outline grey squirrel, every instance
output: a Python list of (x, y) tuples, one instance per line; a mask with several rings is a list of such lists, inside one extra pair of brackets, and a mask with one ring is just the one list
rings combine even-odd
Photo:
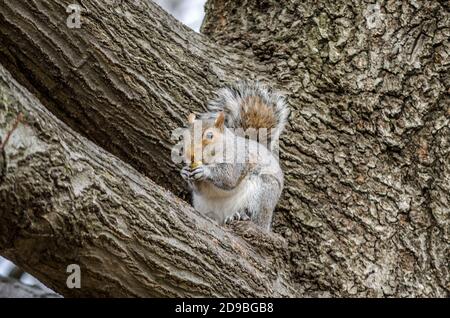
[(214, 219), (220, 223), (226, 223), (236, 220), (251, 220), (268, 232), (271, 228), (272, 215), (283, 189), (283, 174), (276, 155), (279, 137), (285, 126), (289, 112), (284, 99), (280, 94), (259, 83), (241, 82), (219, 90), (216, 98), (208, 103), (208, 112), (197, 119), (194, 114), (190, 114), (188, 119), (187, 140), (183, 151), (185, 160), (188, 164), (181, 169), (181, 176), (187, 181), (192, 192), (193, 205), (196, 210)]

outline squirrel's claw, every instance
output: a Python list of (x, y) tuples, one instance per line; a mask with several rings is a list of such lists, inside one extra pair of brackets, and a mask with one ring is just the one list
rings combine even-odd
[(205, 166), (201, 165), (203, 166), (200, 166), (191, 171), (190, 174), (189, 178), (196, 181), (204, 180), (206, 178), (207, 174)]
[(187, 181), (189, 180), (191, 171), (190, 172), (190, 168), (188, 166), (184, 166), (181, 170), (180, 173), (183, 179)]
[(233, 214), (225, 219), (224, 223), (227, 224), (229, 224), (235, 221), (246, 221), (250, 220), (250, 217), (244, 212), (237, 212)]
[(198, 181), (203, 180), (206, 178), (207, 174), (206, 168), (204, 166), (200, 166), (194, 169), (193, 169), (189, 166), (185, 166), (181, 169), (180, 173), (183, 179), (187, 181)]
[(234, 223), (232, 222), (238, 221), (240, 220), (240, 216), (239, 213), (234, 213), (234, 214), (226, 218), (225, 217), (224, 223), (227, 224)]

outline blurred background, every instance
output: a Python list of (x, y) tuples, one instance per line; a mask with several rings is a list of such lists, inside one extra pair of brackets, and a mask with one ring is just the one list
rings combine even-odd
[[(204, 16), (204, 5), (207, 0), (152, 0), (170, 13), (177, 19), (198, 33)], [(30, 275), (26, 273), (6, 259), (0, 256), (0, 276), (14, 278), (21, 281), (23, 283), (29, 285), (36, 285), (45, 288), (40, 282)]]
[(207, 0), (154, 0), (154, 2), (158, 4), (163, 8), (170, 13), (176, 18), (197, 32), (199, 32), (200, 27), (204, 16), (204, 5)]

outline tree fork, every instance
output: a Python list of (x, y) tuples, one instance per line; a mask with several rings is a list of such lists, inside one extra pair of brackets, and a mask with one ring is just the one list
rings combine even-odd
[(175, 20), (151, 1), (127, 1), (115, 2), (87, 0), (82, 2), (79, 28), (70, 28), (65, 24), (69, 15), (66, 11), (72, 0), (34, 0), (28, 1), (0, 0), (0, 62), (51, 111), (59, 118), (75, 130), (122, 159), (161, 185), (177, 194), (185, 193), (177, 167), (170, 159), (171, 141), (171, 132), (184, 124), (189, 113), (202, 111), (211, 92), (228, 82), (241, 78), (256, 78), (263, 68), (233, 51), (218, 47)]
[(236, 1), (208, 0), (203, 30), (209, 38), (192, 33), (148, 1), (138, 6), (124, 0), (117, 6), (85, 0), (81, 30), (69, 30), (64, 23), (66, 1), (25, 1), (0, 0), (0, 61), (59, 118), (176, 194), (184, 193), (178, 169), (170, 160), (170, 130), (181, 125), (187, 112), (201, 110), (214, 88), (231, 81), (265, 77), (269, 83), (285, 91), (292, 110), (288, 128), (281, 141), (281, 159), (285, 174), (285, 188), (274, 217), (274, 230), (288, 241), (289, 256), (286, 265), (297, 283), (297, 294), (308, 296), (383, 296), (416, 297), (448, 295), (450, 278), (449, 265), (450, 129), (449, 8), (446, 1), (381, 1), (247, 0), (244, 6), (235, 6)]
[[(38, 100), (17, 83), (5, 69), (0, 66), (0, 131), (2, 135), (10, 129), (10, 122), (20, 114), (24, 114), (5, 147), (7, 167), (0, 185), (0, 253), (42, 281), (46, 285), (65, 296), (120, 297), (153, 297), (176, 296), (191, 297), (208, 296), (247, 297), (294, 296), (296, 289), (289, 275), (287, 245), (283, 239), (275, 234), (266, 235), (248, 221), (225, 229), (199, 214), (183, 201), (73, 131), (47, 111)], [(66, 285), (68, 264), (78, 264), (81, 269), (81, 289), (69, 289)]]

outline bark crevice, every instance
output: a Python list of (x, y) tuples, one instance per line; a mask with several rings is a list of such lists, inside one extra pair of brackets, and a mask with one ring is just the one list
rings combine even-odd
[[(24, 117), (12, 134), (10, 140), (5, 146), (7, 168), (0, 186), (0, 253), (53, 289), (66, 296), (154, 297), (171, 296), (214, 296), (233, 297), (294, 296), (296, 288), (291, 280), (287, 264), (287, 243), (276, 234), (265, 234), (249, 222), (225, 228), (200, 215), (186, 203), (118, 159), (74, 132), (48, 112), (40, 102), (16, 82), (7, 71), (0, 67), (0, 128), (2, 135), (11, 128), (11, 122), (21, 113)], [(82, 289), (68, 289), (66, 267), (71, 264), (78, 264), (81, 269)]]
[[(126, 1), (113, 8), (91, 0), (83, 1), (87, 19), (80, 30), (69, 30), (64, 27), (66, 1), (35, 0), (17, 4), (11, 0), (0, 0), (0, 40), (8, 45), (0, 47), (0, 61), (60, 119), (181, 198), (186, 194), (177, 166), (170, 161), (170, 130), (181, 125), (189, 111), (202, 111), (213, 90), (225, 83), (241, 79), (263, 79), (286, 93), (292, 111), (287, 129), (281, 140), (281, 159), (285, 174), (285, 188), (274, 218), (274, 230), (288, 244), (278, 252), (277, 238), (264, 250), (255, 252), (286, 268), (294, 277), (297, 296), (396, 296), (401, 297), (448, 296), (450, 276), (449, 270), (450, 144), (450, 62), (450, 15), (446, 1), (380, 1), (376, 3), (321, 1), (246, 1), (246, 6), (238, 6), (232, 1), (208, 0), (203, 30), (206, 36), (193, 34), (150, 2), (138, 7)], [(145, 218), (142, 224), (162, 237), (171, 237), (170, 226), (162, 219), (158, 226), (147, 225)], [(87, 202), (75, 207), (100, 218), (105, 214), (102, 208)], [(255, 251), (263, 240), (250, 237), (247, 242)], [(103, 185), (95, 183), (91, 191), (101, 191)], [(271, 283), (275, 272), (268, 270), (266, 277)], [(109, 242), (106, 235), (100, 242), (107, 248)], [(90, 223), (74, 222), (80, 227), (89, 227)], [(263, 288), (268, 292), (270, 283), (264, 281)], [(41, 194), (46, 197), (52, 194), (51, 189)], [(165, 291), (171, 295), (175, 283)], [(229, 269), (225, 261), (219, 265)]]

